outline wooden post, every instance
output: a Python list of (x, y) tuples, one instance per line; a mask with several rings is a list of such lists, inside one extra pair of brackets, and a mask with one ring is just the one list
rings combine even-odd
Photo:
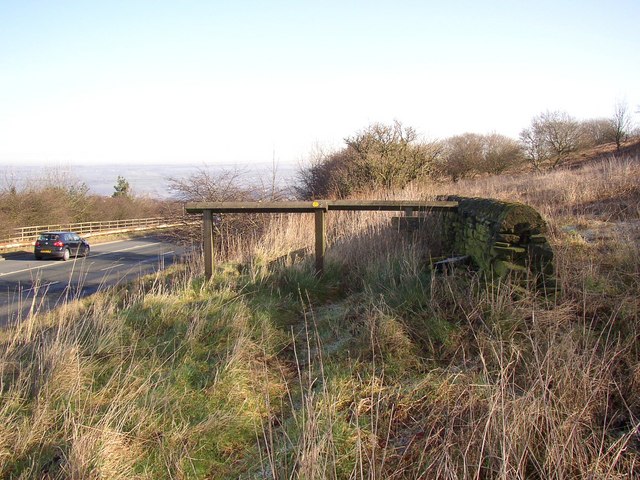
[(326, 247), (325, 217), (326, 211), (325, 209), (319, 209), (315, 211), (315, 267), (317, 275), (321, 275), (324, 271), (324, 259)]
[(208, 280), (212, 278), (214, 265), (214, 249), (213, 226), (213, 214), (211, 210), (203, 210), (203, 243), (204, 261), (205, 279)]
[[(406, 227), (407, 237), (410, 242), (413, 238), (414, 232), (417, 225), (414, 219), (414, 209), (411, 207), (405, 207), (404, 210), (405, 216), (404, 220), (406, 223)], [(404, 219), (399, 218), (400, 223)]]

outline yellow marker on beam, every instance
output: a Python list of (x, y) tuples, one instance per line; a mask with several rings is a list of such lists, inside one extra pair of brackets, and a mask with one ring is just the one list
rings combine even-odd
[(319, 207), (319, 202), (315, 201), (312, 203), (313, 208), (314, 207)]

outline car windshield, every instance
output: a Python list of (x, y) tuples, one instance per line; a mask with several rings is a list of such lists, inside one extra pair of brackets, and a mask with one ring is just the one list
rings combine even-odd
[(47, 233), (39, 235), (38, 240), (43, 241), (55, 241), (59, 239), (59, 235), (58, 234), (54, 234)]

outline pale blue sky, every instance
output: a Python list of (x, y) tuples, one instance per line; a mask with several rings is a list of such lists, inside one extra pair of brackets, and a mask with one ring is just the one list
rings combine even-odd
[(634, 112), (640, 104), (640, 1), (580, 1), (314, 1), (59, 1), (0, 0), (0, 164), (39, 162), (44, 164), (93, 163), (268, 163), (274, 155), (280, 163), (296, 163), (317, 145), (339, 147), (343, 139), (374, 122), (403, 121), (431, 140), (469, 131), (483, 133), (494, 131), (514, 136), (543, 110), (564, 110), (580, 119), (611, 115), (615, 101), (626, 100)]

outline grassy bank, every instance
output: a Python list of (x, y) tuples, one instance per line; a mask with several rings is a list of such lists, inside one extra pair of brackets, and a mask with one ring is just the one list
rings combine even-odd
[(329, 215), (329, 247), (326, 276), (316, 279), (310, 260), (272, 260), (309, 243), (313, 219), (302, 216), (277, 216), (266, 235), (221, 264), (211, 282), (203, 282), (198, 258), (120, 290), (103, 292), (50, 313), (37, 314), (13, 329), (1, 332), (0, 381), (0, 476), (4, 478), (554, 478), (628, 478), (638, 476), (640, 398), (639, 305), (640, 168), (636, 158), (609, 161), (576, 170), (415, 187), (398, 195), (421, 197), (452, 193), (519, 200), (536, 206), (549, 222), (563, 295), (553, 299), (524, 293), (508, 282), (490, 284), (477, 272), (462, 270), (446, 275), (432, 274), (427, 267), (430, 248), (437, 252), (434, 237), (411, 243), (387, 227), (385, 214), (339, 213)]

